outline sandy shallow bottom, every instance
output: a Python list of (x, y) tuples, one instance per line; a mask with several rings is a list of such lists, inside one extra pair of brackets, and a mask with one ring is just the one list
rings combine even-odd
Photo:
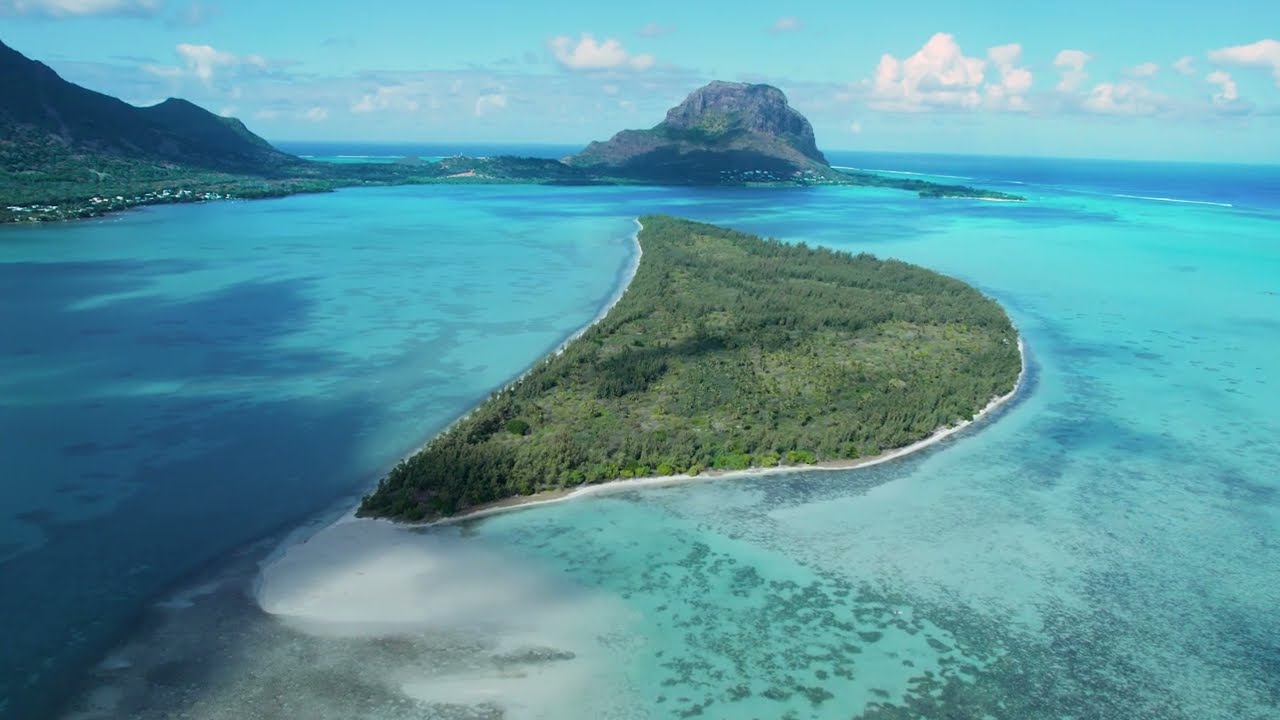
[[(636, 658), (664, 655), (662, 638), (673, 629), (652, 626), (654, 611), (633, 605), (630, 592), (603, 592), (573, 576), (561, 577), (511, 543), (502, 530), (490, 536), (478, 524), (499, 519), (473, 516), (425, 527), (354, 518), (349, 511), (244, 548), (225, 565), (154, 605), (130, 642), (116, 650), (90, 674), (87, 692), (64, 720), (192, 718), (206, 720), (311, 718), (315, 719), (649, 717), (656, 697), (665, 702), (664, 686), (646, 687), (636, 679), (661, 676)], [(879, 647), (856, 651), (867, 663), (857, 676), (865, 694), (888, 693), (899, 699), (911, 690), (889, 667), (944, 671), (935, 659), (937, 643), (954, 644), (952, 636), (904, 606), (859, 597), (849, 611), (868, 623), (854, 639), (876, 638)], [(689, 483), (667, 478), (608, 484), (562, 498), (579, 513), (622, 494), (678, 488)], [(672, 572), (704, 573), (681, 556), (684, 538), (670, 549), (650, 545), (651, 559), (635, 563), (637, 592), (652, 585), (652, 572), (670, 581)], [(961, 432), (981, 429), (1006, 407), (1013, 394), (994, 401), (975, 421), (864, 464), (871, 484), (870, 467), (938, 447)], [(748, 628), (763, 622), (785, 633), (793, 610), (805, 617), (804, 601), (781, 613), (746, 600), (741, 607), (724, 606), (722, 620)], [(597, 542), (624, 548), (626, 541), (599, 536), (600, 531), (641, 534), (608, 521), (581, 545), (587, 557)], [(720, 481), (771, 482), (765, 475), (797, 476), (792, 471), (722, 473)], [(699, 604), (703, 581), (683, 583), (690, 598), (668, 589), (676, 603)], [(797, 587), (814, 579), (788, 576), (770, 581), (773, 587)], [(573, 549), (575, 540), (536, 530), (537, 537)], [(669, 699), (687, 708), (692, 700), (685, 691)], [(774, 560), (758, 558), (753, 564), (769, 567)], [(816, 480), (826, 474), (801, 472)]]
[(111, 654), (92, 673), (94, 688), (65, 719), (188, 717), (218, 720), (237, 718), (554, 718), (567, 698), (582, 698), (583, 710), (594, 714), (591, 697), (632, 706), (620, 675), (613, 677), (606, 668), (623, 668), (634, 636), (625, 632), (634, 618), (615, 600), (542, 574), (454, 528), (420, 532), (381, 521), (342, 519), (300, 542), (291, 537), (282, 553), (263, 542), (246, 549), (212, 577), (155, 605), (133, 641)]
[[(1163, 219), (1107, 204), (1085, 217), (1073, 203), (1044, 208), (1033, 237), (1010, 223), (984, 214), (921, 239), (913, 225), (883, 250), (990, 285), (1014, 312), (1035, 356), (1025, 390), (983, 422), (907, 458), (851, 471), (794, 473), (613, 492), (431, 529), (394, 530), (367, 522), (288, 540), (259, 578), (259, 561), (282, 543), (276, 539), (166, 601), (88, 680), (96, 693), (85, 717), (190, 718), (641, 717), (876, 717), (957, 717), (1272, 720), (1275, 716), (1275, 599), (1280, 593), (1275, 557), (1277, 434), (1271, 391), (1277, 377), (1273, 290), (1274, 233), (1218, 214)], [(824, 220), (805, 221), (811, 207), (771, 220), (782, 233), (839, 247), (851, 215), (844, 195), (835, 195)], [(391, 579), (370, 553), (383, 546), (410, 573)], [(429, 613), (369, 589), (419, 597)], [(454, 546), (476, 550), (460, 568), (448, 564)], [(463, 610), (473, 603), (490, 616), (472, 624)], [(456, 631), (432, 625), (435, 614), (460, 624)], [(474, 566), (496, 599), (478, 592)]]
[[(974, 419), (876, 457), (801, 467), (710, 473), (700, 477), (640, 478), (499, 503), (444, 522), (415, 526), (354, 517), (351, 510), (246, 548), (214, 574), (156, 603), (134, 640), (102, 661), (89, 678), (90, 690), (65, 720), (186, 717), (213, 720), (237, 718), (563, 718), (569, 705), (574, 717), (646, 717), (660, 689), (636, 687), (636, 656), (655, 653), (645, 613), (628, 604), (630, 595), (595, 591), (571, 578), (560, 578), (504, 544), (501, 533), (489, 540), (475, 530), (484, 518), (514, 510), (706, 481), (765, 480), (765, 476), (869, 468), (931, 450), (965, 431), (987, 423), (1025, 390), (1027, 354), (1019, 339), (1024, 368), (1013, 391), (990, 402)], [(878, 600), (857, 611), (878, 616), (860, 638), (899, 631), (874, 667), (935, 667), (935, 646), (954, 642), (942, 629)], [(894, 675), (861, 671), (864, 695), (873, 690), (900, 699), (911, 690)], [(641, 576), (658, 565), (660, 555), (636, 567)], [(688, 710), (700, 706), (686, 695), (672, 699)], [(759, 609), (744, 606), (744, 624)]]

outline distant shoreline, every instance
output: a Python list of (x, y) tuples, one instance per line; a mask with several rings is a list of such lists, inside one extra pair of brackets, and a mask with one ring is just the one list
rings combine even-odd
[(1026, 374), (1026, 358), (1024, 342), (1020, 334), (1017, 341), (1020, 360), (1020, 369), (1014, 388), (1007, 394), (994, 398), (971, 419), (936, 431), (928, 437), (911, 444), (866, 457), (852, 459), (825, 461), (812, 464), (758, 467), (741, 470), (707, 470), (695, 475), (650, 476), (638, 478), (619, 479), (571, 488), (544, 491), (525, 496), (512, 497), (476, 506), (456, 515), (419, 523), (395, 523), (410, 527), (428, 527), (453, 524), (509, 512), (596, 495), (605, 495), (635, 489), (683, 484), (707, 480), (727, 479), (799, 472), (846, 470), (873, 466), (908, 456), (933, 446), (945, 439), (982, 420), (1014, 398), (1022, 388)]

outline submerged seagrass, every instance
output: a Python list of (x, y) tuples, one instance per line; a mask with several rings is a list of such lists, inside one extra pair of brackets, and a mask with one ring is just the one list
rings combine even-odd
[(413, 456), (399, 463), (361, 504), (360, 514), (415, 520), (452, 514), (496, 499), (611, 479), (857, 458), (921, 440), (939, 428), (971, 417), (994, 397), (1013, 390), (1022, 365), (1015, 330), (999, 305), (963, 282), (905, 263), (775, 241), (667, 216), (647, 216), (638, 238), (643, 254), (631, 284), (605, 318), (511, 386), (500, 391)]

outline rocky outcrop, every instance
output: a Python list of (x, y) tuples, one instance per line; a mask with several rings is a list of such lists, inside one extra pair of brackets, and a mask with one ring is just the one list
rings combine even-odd
[(715, 81), (691, 93), (681, 104), (669, 110), (664, 121), (649, 130), (624, 130), (605, 142), (594, 142), (581, 152), (565, 160), (569, 163), (598, 174), (654, 182), (699, 184), (759, 180), (788, 180), (807, 175), (823, 178), (832, 171), (817, 146), (811, 124), (789, 105), (783, 91), (768, 85)]

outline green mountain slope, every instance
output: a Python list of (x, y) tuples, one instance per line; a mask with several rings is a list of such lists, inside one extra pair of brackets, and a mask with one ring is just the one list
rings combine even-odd
[[(184, 100), (170, 99), (155, 106), (140, 108), (66, 81), (46, 65), (29, 59), (0, 42), (0, 86), (4, 93), (0, 105), (0, 131), (6, 139), (18, 138), (42, 148), (45, 154), (93, 156), (176, 165), (208, 171), (265, 175), (276, 174), (302, 162), (297, 157), (281, 152), (247, 130), (239, 121), (215, 115)], [(39, 166), (22, 167), (22, 156), (10, 151), (3, 158), (7, 170), (33, 170)]]

